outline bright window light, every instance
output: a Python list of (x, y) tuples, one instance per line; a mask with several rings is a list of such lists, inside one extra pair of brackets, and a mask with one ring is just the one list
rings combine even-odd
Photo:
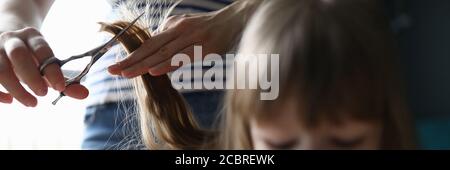
[[(83, 101), (74, 100), (69, 98), (63, 98), (55, 107), (50, 102), (57, 97), (59, 93), (51, 91), (46, 97), (38, 98), (38, 108), (27, 108), (16, 101), (14, 101), (12, 105), (0, 104), (0, 149), (80, 149), (81, 140), (84, 127), (83, 120), (85, 107)], [(64, 58), (81, 53), (95, 46), (100, 44), (97, 22), (104, 21), (107, 14), (110, 8), (106, 1), (96, 0), (74, 0), (70, 1), (55, 1), (47, 17), (41, 30), (47, 40), (58, 58)], [(82, 69), (75, 66), (73, 69)], [(0, 90), (4, 90), (0, 85)]]

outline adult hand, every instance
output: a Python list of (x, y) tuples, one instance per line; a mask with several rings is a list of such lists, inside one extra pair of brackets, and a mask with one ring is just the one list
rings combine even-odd
[(202, 46), (202, 50), (203, 57), (211, 53), (224, 54), (231, 49), (238, 39), (244, 27), (248, 17), (244, 17), (254, 12), (254, 8), (259, 2), (255, 1), (251, 3), (247, 1), (239, 1), (221, 10), (213, 12), (189, 15), (184, 15), (172, 16), (163, 24), (158, 33), (151, 38), (145, 41), (142, 46), (131, 54), (125, 59), (109, 67), (109, 72), (114, 75), (120, 75), (129, 78), (136, 77), (146, 73), (156, 76), (168, 73), (178, 68), (171, 65), (171, 58), (177, 54), (187, 54), (193, 61), (194, 55), (194, 46)]
[(0, 34), (0, 83), (8, 92), (0, 92), (0, 103), (11, 103), (14, 98), (24, 105), (30, 107), (35, 107), (37, 104), (37, 98), (25, 89), (20, 82), (28, 86), (36, 96), (46, 96), (49, 86), (56, 90), (61, 92), (63, 91), (68, 96), (78, 99), (83, 99), (87, 97), (88, 91), (83, 85), (73, 85), (66, 88), (65, 85), (65, 80), (60, 67), (56, 64), (49, 65), (43, 72), (43, 77), (39, 70), (39, 64), (48, 58), (54, 56), (53, 52), (38, 30), (31, 28), (26, 28), (15, 31), (4, 32)]

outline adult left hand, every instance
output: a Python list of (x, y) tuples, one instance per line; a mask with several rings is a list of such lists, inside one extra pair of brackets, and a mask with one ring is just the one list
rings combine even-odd
[(194, 57), (194, 46), (202, 46), (202, 50), (203, 57), (211, 53), (224, 54), (231, 49), (238, 39), (247, 21), (248, 17), (242, 17), (254, 12), (254, 6), (259, 3), (252, 4), (246, 1), (239, 1), (221, 10), (208, 13), (172, 16), (162, 25), (160, 32), (144, 42), (141, 47), (132, 53), (125, 59), (113, 65), (108, 68), (109, 72), (114, 75), (120, 75), (127, 78), (133, 78), (148, 73), (154, 76), (162, 75), (175, 70), (179, 67), (171, 66), (171, 60), (173, 56), (180, 53), (188, 55), (192, 61)]

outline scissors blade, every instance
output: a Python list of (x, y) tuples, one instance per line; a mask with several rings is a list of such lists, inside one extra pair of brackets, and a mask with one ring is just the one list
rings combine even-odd
[[(116, 43), (117, 39), (121, 36), (133, 26), (145, 13), (144, 11), (142, 14), (141, 14), (128, 25), (127, 27), (122, 30), (117, 34), (110, 40), (102, 46), (99, 47), (87, 53), (88, 54), (92, 52), (97, 51), (96, 52), (92, 57), (91, 61), (87, 66), (79, 75), (74, 78), (70, 79), (66, 81), (66, 85), (69, 85), (75, 83), (79, 83), (83, 77), (87, 74), (94, 63), (102, 56)], [(61, 92), (59, 97), (54, 101), (51, 103), (54, 105), (63, 97), (66, 95), (62, 92)], [(70, 61), (74, 58), (80, 58), (86, 55), (84, 54), (85, 55), (76, 56), (68, 59), (63, 63)], [(43, 69), (42, 67), (41, 70)]]
[(119, 37), (121, 36), (133, 26), (145, 13), (144, 11), (142, 14), (141, 14), (131, 22), (128, 26), (123, 29), (111, 39), (106, 43), (102, 46), (96, 49), (94, 54), (92, 55), (93, 57), (93, 61), (94, 63), (108, 51), (109, 51), (110, 48), (115, 45)]
[(86, 66), (86, 67), (79, 75), (72, 79), (68, 80), (69, 83), (68, 84), (76, 82), (78, 82), (87, 74), (94, 63), (98, 60), (115, 44), (116, 40), (135, 24), (145, 13), (146, 12), (144, 12), (135, 19), (125, 28), (118, 33), (113, 38), (103, 45), (91, 51), (96, 53), (92, 56), (91, 62)]
[(117, 34), (110, 40), (104, 45), (104, 48), (110, 46), (121, 36), (137, 22), (145, 13), (144, 11), (142, 14), (141, 14), (135, 19), (125, 28), (122, 30)]

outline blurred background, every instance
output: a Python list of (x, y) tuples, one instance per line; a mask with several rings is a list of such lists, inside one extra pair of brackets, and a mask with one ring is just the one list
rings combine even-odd
[(401, 62), (404, 69), (406, 83), (407, 97), (411, 111), (415, 115), (417, 133), (421, 147), (425, 149), (450, 149), (450, 18), (450, 1), (444, 0), (385, 0), (387, 9), (391, 11), (393, 27), (396, 32), (402, 58)]
[[(82, 138), (84, 109), (83, 101), (79, 101), (68, 98), (64, 98), (55, 106), (50, 103), (59, 95), (57, 92), (50, 91), (46, 97), (38, 98), (39, 103), (37, 108), (27, 108), (16, 101), (11, 105), (0, 104), (0, 149), (80, 149), (80, 146)], [(42, 32), (58, 58), (64, 58), (84, 52), (101, 43), (100, 38), (94, 38), (100, 36), (98, 32), (99, 27), (96, 23), (104, 20), (110, 8), (109, 4), (103, 0), (78, 0), (76, 1), (55, 1), (46, 19), (42, 28)], [(75, 63), (67, 67), (70, 69), (79, 70), (81, 65)]]
[[(407, 85), (408, 101), (416, 120), (416, 127), (421, 147), (427, 149), (450, 149), (450, 5), (450, 1), (442, 0), (385, 0), (392, 18), (392, 24), (401, 48), (402, 60)], [(70, 99), (64, 97), (55, 107), (51, 103), (59, 94), (55, 92), (51, 92), (46, 96), (38, 99), (39, 103), (37, 108), (27, 108), (16, 102), (11, 105), (0, 104), (0, 149), (80, 149), (83, 129), (84, 102)], [(78, 0), (76, 1), (56, 1), (45, 20), (42, 31), (58, 58), (63, 58), (83, 52), (101, 43), (101, 36), (98, 32), (99, 26), (95, 23), (105, 20), (106, 16), (110, 9), (109, 4), (104, 0)], [(77, 70), (81, 69), (82, 64), (71, 64), (69, 69)]]

